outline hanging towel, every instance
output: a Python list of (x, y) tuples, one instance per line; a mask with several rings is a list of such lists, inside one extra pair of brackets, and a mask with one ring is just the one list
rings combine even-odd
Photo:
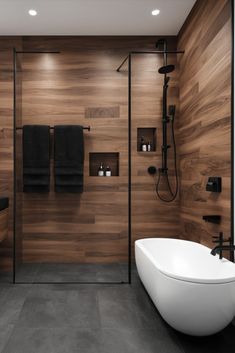
[(84, 158), (84, 146), (83, 127), (78, 125), (59, 125), (54, 127), (54, 161), (55, 183), (55, 192), (78, 193), (83, 193), (83, 180)]
[(24, 125), (23, 128), (23, 192), (31, 192), (42, 193), (50, 191), (50, 127), (45, 125)]

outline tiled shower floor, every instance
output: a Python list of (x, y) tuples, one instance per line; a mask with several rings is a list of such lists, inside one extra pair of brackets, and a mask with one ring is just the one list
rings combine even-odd
[(55, 263), (25, 263), (18, 266), (16, 272), (16, 282), (25, 282), (29, 283), (38, 282), (48, 283), (81, 282), (124, 282), (128, 282), (128, 265), (123, 263), (121, 264), (78, 264)]
[(135, 270), (133, 270), (133, 284), (99, 285), (80, 285), (74, 284), (58, 285), (54, 284), (46, 285), (29, 284), (25, 285), (13, 285), (7, 282), (7, 276), (0, 276), (0, 353), (146, 353), (230, 353), (235, 352), (235, 327), (232, 323), (222, 332), (212, 337), (206, 338), (192, 338), (178, 333), (172, 329), (164, 322), (145, 291), (139, 280)]

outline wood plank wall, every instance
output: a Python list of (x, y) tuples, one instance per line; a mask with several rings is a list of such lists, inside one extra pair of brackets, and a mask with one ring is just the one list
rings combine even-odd
[[(22, 124), (79, 124), (92, 126), (90, 132), (85, 131), (85, 191), (81, 196), (69, 194), (54, 194), (53, 189), (53, 177), (51, 181), (51, 191), (49, 195), (23, 194), (23, 261), (104, 262), (127, 261), (127, 189), (128, 185), (127, 152), (128, 133), (127, 124), (127, 69), (118, 74), (115, 70), (129, 50), (153, 49), (158, 37), (22, 37), (22, 46), (23, 50), (62, 50), (60, 55), (21, 55), (22, 79)], [(176, 203), (172, 205), (163, 205), (155, 198), (153, 180), (147, 174), (146, 169), (149, 164), (159, 164), (161, 131), (161, 117), (162, 77), (157, 74), (157, 69), (162, 63), (157, 58), (139, 57), (133, 61), (133, 183), (133, 240), (146, 236), (177, 236), (178, 220)], [(12, 92), (8, 87), (12, 85), (11, 58), (11, 48), (7, 48), (5, 65), (10, 65), (8, 81), (4, 82), (5, 72), (3, 66), (1, 91), (10, 106), (7, 111), (1, 109), (1, 116), (7, 127), (1, 126), (5, 134), (8, 132), (10, 136), (0, 151), (6, 173), (1, 175), (4, 194), (12, 193)], [(89, 152), (120, 152), (119, 176), (105, 179), (89, 176)], [(136, 135), (138, 127), (157, 127), (157, 152), (144, 156), (136, 152)], [(177, 105), (177, 71), (172, 78), (172, 99)], [(1, 253), (7, 253), (7, 263), (10, 264), (11, 257), (4, 247), (12, 248), (12, 242), (10, 238), (1, 248)], [(172, 49), (176, 44), (176, 38), (169, 39)], [(8, 38), (8, 44), (16, 45)], [(6, 40), (1, 37), (0, 44)], [(22, 185), (19, 177), (18, 186)], [(2, 255), (0, 264), (3, 268)]]
[(0, 242), (7, 238), (8, 234), (8, 209), (5, 209), (0, 211)]
[[(12, 265), (13, 241), (13, 165), (13, 47), (20, 51), (22, 48), (22, 37), (1, 37), (0, 42), (0, 195), (9, 197), (10, 208), (9, 209), (9, 222), (8, 237), (0, 245), (0, 269), (9, 269)], [(19, 240), (21, 237), (21, 220), (17, 219)]]
[[(118, 61), (112, 49), (103, 45), (99, 39), (91, 43), (91, 48), (73, 50), (74, 46), (84, 48), (83, 43), (72, 39), (67, 40), (70, 44), (69, 49), (64, 50), (63, 41), (55, 43), (51, 38), (50, 47), (56, 47), (62, 52), (58, 54), (23, 55), (22, 60), (23, 82), (23, 98), (22, 105), (23, 117), (22, 124), (48, 124), (52, 126), (59, 124), (79, 124), (84, 126), (91, 125), (91, 132), (84, 130), (85, 144), (84, 191), (83, 195), (75, 194), (60, 194), (54, 192), (53, 161), (51, 157), (51, 192), (47, 194), (23, 194), (23, 262), (107, 262), (126, 261), (127, 257), (127, 120), (126, 113), (127, 95), (126, 78), (118, 74), (115, 70)], [(89, 176), (89, 156), (90, 152), (120, 152), (120, 177), (102, 178), (95, 176)], [(24, 44), (26, 48), (38, 48), (43, 42), (39, 39), (36, 43), (29, 40)], [(120, 114), (117, 118), (108, 115), (112, 107), (120, 107)], [(96, 110), (100, 111), (101, 106), (106, 114), (97, 117)], [(93, 113), (86, 118), (86, 110), (91, 107)], [(51, 137), (53, 141), (53, 131)]]
[[(115, 70), (129, 50), (153, 49), (158, 37), (0, 37), (0, 135), (0, 194), (10, 197), (9, 237), (0, 245), (0, 269), (10, 268), (12, 263), (12, 227), (13, 145), (13, 115), (12, 48), (31, 50), (62, 50), (60, 55), (25, 56), (21, 58), (23, 72), (22, 101), (23, 123), (40, 123), (50, 124), (77, 123), (91, 126), (91, 132), (85, 132), (86, 155), (85, 160), (85, 191), (83, 195), (56, 195), (53, 191), (48, 195), (18, 195), (19, 199), (23, 196), (23, 237), (22, 250), (25, 261), (30, 261), (97, 262), (126, 261), (127, 255), (127, 69), (118, 74)], [(211, 236), (223, 230), (227, 236), (230, 230), (230, 134), (231, 127), (230, 100), (230, 49), (230, 0), (198, 0), (193, 10), (179, 34), (178, 49), (185, 49), (185, 54), (181, 56), (171, 77), (169, 102), (178, 105), (176, 122), (180, 170), (180, 201), (165, 205), (157, 199), (154, 193), (154, 179), (145, 173), (150, 164), (160, 167), (162, 78), (157, 73), (157, 68), (162, 64), (160, 58), (142, 55), (133, 58), (132, 133), (132, 221), (133, 239), (156, 236), (180, 237), (211, 245)], [(89, 177), (89, 152), (120, 152), (119, 176), (108, 179)], [(144, 154), (137, 152), (137, 127), (153, 127), (157, 129), (156, 153)], [(223, 177), (221, 195), (213, 195), (204, 191), (207, 178), (214, 175)], [(222, 214), (221, 226), (206, 224), (201, 220), (202, 214)], [(176, 37), (169, 38), (172, 49), (176, 44)], [(21, 242), (21, 224), (19, 219), (18, 237)], [(176, 63), (176, 57), (171, 57), (168, 62)], [(170, 155), (170, 168), (173, 163)], [(54, 184), (51, 179), (51, 191)]]
[[(158, 70), (163, 64), (163, 60), (162, 56), (148, 55), (133, 56), (132, 67), (132, 161), (132, 240), (151, 237), (179, 237), (179, 203), (178, 198), (171, 203), (165, 203), (158, 198), (155, 191), (156, 177), (150, 176), (147, 171), (148, 167), (152, 165), (161, 168), (162, 122), (162, 97), (163, 75), (158, 74)], [(137, 128), (156, 128), (156, 152), (137, 152)], [(170, 74), (168, 97), (168, 104), (175, 104), (178, 111), (178, 78), (177, 57), (174, 55), (169, 55), (167, 63), (176, 65), (176, 70)], [(171, 148), (169, 152), (168, 164), (171, 184), (174, 189), (173, 149)], [(166, 188), (165, 178), (160, 184), (160, 193), (164, 198), (169, 199), (170, 195)], [(170, 133), (167, 140), (171, 145)], [(176, 118), (176, 129), (177, 127), (178, 112)], [(172, 43), (172, 50), (174, 47), (174, 43)]]
[[(185, 54), (180, 58), (179, 64), (180, 76), (179, 82), (180, 88), (180, 107), (179, 128), (181, 185), (180, 186), (180, 212), (182, 237), (188, 239), (212, 246), (211, 237), (218, 234), (221, 229), (226, 236), (230, 236), (230, 206), (231, 198), (230, 194), (231, 168), (231, 141), (230, 137), (231, 131), (231, 112), (230, 108), (231, 92), (231, 5), (229, 0), (198, 0), (193, 10), (188, 18), (179, 35), (178, 48), (185, 50)], [(222, 194), (213, 194), (205, 191), (206, 183), (209, 176), (222, 176)], [(208, 214), (217, 214), (222, 216), (221, 225), (215, 225), (203, 222), (202, 216)]]

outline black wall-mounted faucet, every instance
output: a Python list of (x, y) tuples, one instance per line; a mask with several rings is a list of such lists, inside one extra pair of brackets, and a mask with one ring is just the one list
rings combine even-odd
[[(231, 258), (231, 253), (235, 251), (235, 245), (231, 245), (233, 244), (229, 245), (219, 245), (212, 249), (211, 253), (214, 257), (216, 254), (220, 254), (225, 250), (230, 251), (230, 256)], [(220, 259), (222, 259), (222, 255), (220, 255)]]
[[(211, 255), (216, 256), (214, 255), (219, 254), (219, 258), (222, 259), (222, 253), (224, 250), (230, 252), (230, 261), (233, 261), (234, 256), (235, 246), (232, 242), (232, 238), (230, 237), (229, 239), (225, 240), (223, 238), (223, 232), (219, 232), (219, 237), (213, 237), (213, 243), (217, 243), (218, 245), (214, 247), (211, 251)], [(224, 243), (229, 243), (229, 245), (224, 245)]]

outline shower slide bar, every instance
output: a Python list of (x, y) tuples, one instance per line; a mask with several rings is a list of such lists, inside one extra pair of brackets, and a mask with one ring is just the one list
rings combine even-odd
[(121, 64), (116, 70), (118, 73), (122, 67), (128, 59), (131, 54), (184, 54), (185, 51), (131, 51), (126, 57)]

